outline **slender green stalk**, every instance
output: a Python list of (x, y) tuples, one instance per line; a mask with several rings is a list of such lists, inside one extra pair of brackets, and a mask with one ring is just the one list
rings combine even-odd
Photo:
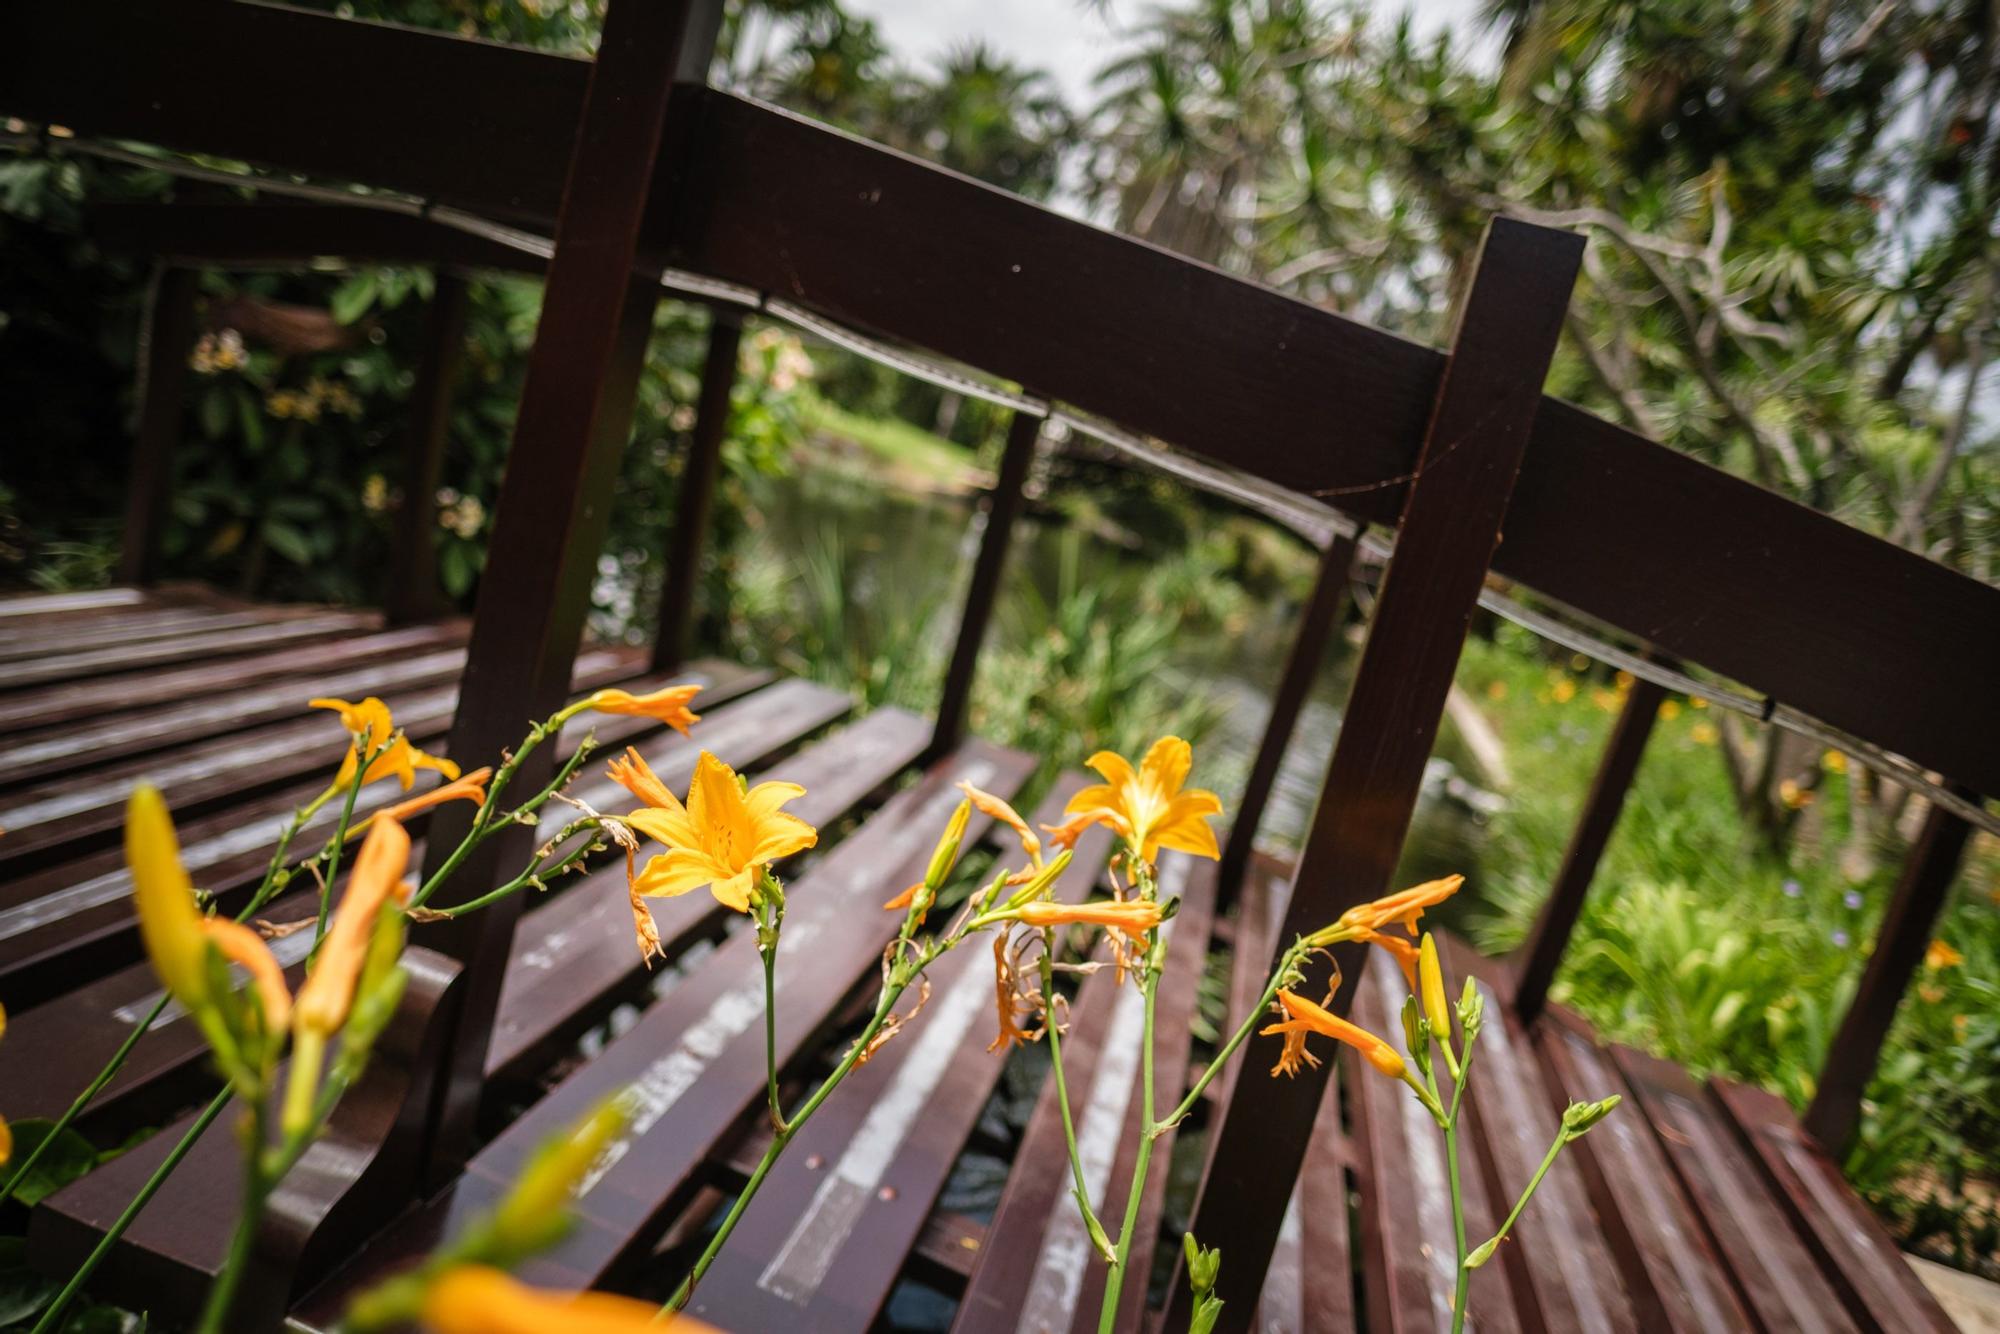
[(499, 796), (523, 760), (545, 736), (560, 729), (562, 724), (582, 708), (581, 702), (553, 716), (549, 723), (536, 725), (519, 750), (508, 758), (487, 785), (486, 798), (475, 815), (472, 826), (437, 871), (426, 879), (411, 900), (409, 907), (422, 907), (477, 847), (509, 826), (537, 813), (543, 805), (567, 784), (595, 746), (588, 737), (558, 769), (554, 778), (531, 798), (501, 817), (495, 815), (499, 804)]
[(1464, 1328), (1470, 1273), (1465, 1264), (1468, 1250), (1456, 1131), (1456, 1117), (1455, 1112), (1444, 1131), (1456, 1253), (1456, 1275), (1453, 1308), (1452, 1331), (1457, 1334)]
[(791, 1117), (782, 1121), (758, 1165), (692, 1269), (662, 1309), (664, 1315), (684, 1310), (696, 1286), (728, 1239), (740, 1217), (791, 1140), (858, 1063), (909, 984), (942, 951), (932, 951), (906, 977), (885, 985), (871, 1019), (838, 1065)]
[[(1149, 1132), (1140, 1138), (1116, 1251), (1116, 1259), (1108, 1273), (1100, 1313), (1099, 1334), (1115, 1334), (1123, 1282), (1128, 1269), (1151, 1155), (1158, 1136)], [(1151, 1128), (1155, 1118), (1155, 1085), (1153, 1061), (1156, 998), (1165, 949), (1165, 939), (1156, 939), (1151, 948), (1142, 985), (1144, 989), (1144, 1031), (1141, 1050), (1142, 1072), (1142, 1124)]]
[(1109, 1250), (1105, 1232), (1091, 1205), (1077, 1142), (1062, 1057), (1060, 1028), (1055, 1018), (1053, 980), (1054, 928), (1044, 929), (1044, 946), (1040, 966), (1044, 1002), (1048, 1009), (1046, 1029), (1050, 1046), (1053, 1074), (1074, 1184), (1073, 1192), (1089, 1234), (1108, 1262), (1116, 1252)]
[(226, 1088), (218, 1093), (114, 1222), (34, 1325), (31, 1334), (49, 1334), (58, 1327), (58, 1322), (70, 1303), (132, 1223), (231, 1099), (234, 1090)]
[[(563, 873), (584, 860), (598, 845), (591, 838), (554, 861), (545, 864), (537, 863), (512, 880), (485, 894), (461, 904), (433, 911), (444, 917), (457, 917), (482, 909), (530, 886), (542, 884), (546, 879)], [(596, 828), (594, 821), (579, 821), (551, 841), (559, 842), (572, 833), (586, 827)]]
[(775, 984), (774, 980), (776, 952), (774, 948), (760, 950), (763, 967), (765, 1002), (765, 1028), (767, 1067), (767, 1086), (769, 1113), (773, 1127), (781, 1133), (787, 1128), (783, 1115), (777, 1075), (775, 1019)]
[(1296, 946), (1288, 951), (1272, 974), (1262, 994), (1237, 1029), (1217, 1052), (1179, 1105), (1165, 1118), (1151, 1126), (1148, 1137), (1156, 1138), (1177, 1126), (1196, 1106), (1210, 1083), (1221, 1073), (1236, 1050), (1248, 1037), (1272, 1004), (1287, 975), (1298, 965), (1304, 951)]
[(1501, 1241), (1508, 1235), (1555, 1161), (1566, 1141), (1560, 1130), (1549, 1148), (1544, 1158), (1489, 1244)]
[(249, 1103), (249, 1143), (255, 1147), (244, 1155), (244, 1186), (241, 1211), (226, 1256), (195, 1327), (196, 1334), (224, 1334), (229, 1313), (254, 1253), (255, 1240), (273, 1180), (266, 1180), (262, 1152), (268, 1123), (262, 1095)]
[(326, 931), (331, 907), (331, 896), (347, 831), (351, 823), (359, 793), (367, 778), (369, 765), (375, 762), (378, 752), (370, 752), (357, 767), (356, 772), (347, 789), (341, 814), (329, 843), (329, 850), (324, 854), (326, 865), (320, 878), (318, 913), (314, 928), (314, 945), (308, 960), (316, 956)]

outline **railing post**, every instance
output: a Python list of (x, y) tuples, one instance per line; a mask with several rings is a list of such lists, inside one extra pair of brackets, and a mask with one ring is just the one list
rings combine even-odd
[(1803, 1126), (1830, 1155), (1842, 1154), (1857, 1128), (1862, 1100), (1897, 1008), (1923, 956), (1962, 859), (1971, 829), (1969, 822), (1935, 804), (1929, 810), (1887, 906), (1871, 953), (1849, 1008), (1831, 1044), (1811, 1102), (1802, 1119)]
[[(674, 82), (703, 80), (713, 48), (721, 0), (614, 0), (608, 7), (569, 166), (545, 292), (498, 504), (449, 751), (467, 765), (489, 761), (518, 742), (529, 720), (548, 716), (563, 702), (570, 680), (659, 291), (654, 277), (638, 268), (640, 231)], [(460, 960), (466, 967), (465, 992), (428, 1157), (434, 1174), (451, 1170), (469, 1148), (498, 995), (522, 901), (517, 895), (462, 919), (419, 928), (418, 940)], [(489, 841), (462, 864), (448, 899), (461, 902), (497, 885), (530, 853), (534, 831), (516, 827)], [(435, 872), (469, 827), (470, 812), (445, 809), (432, 821), (426, 871)], [(533, 751), (514, 778), (515, 793), (536, 791), (555, 764), (554, 745)]]
[(985, 500), (985, 525), (968, 588), (958, 634), (941, 693), (930, 753), (939, 755), (964, 738), (979, 655), (996, 602), (1013, 529), (1024, 505), (1024, 485), (1032, 466), (1044, 418), (1016, 408), (1011, 420), (996, 482)]
[(652, 665), (656, 671), (672, 670), (686, 659), (700, 572), (720, 466), (721, 449), (730, 419), (732, 391), (736, 380), (744, 315), (734, 308), (713, 306), (708, 345), (688, 452), (680, 480), (673, 528), (669, 535)]
[(1514, 1004), (1525, 1024), (1541, 1013), (1551, 984), (1586, 899), (1598, 863), (1615, 828), (1666, 693), (1664, 687), (1645, 679), (1636, 679), (1616, 721), (1549, 894), (1521, 950)]
[(468, 296), (465, 278), (442, 267), (435, 272), (433, 297), (425, 328), (425, 339), (407, 410), (404, 476), (384, 591), (384, 608), (391, 622), (402, 623), (435, 618), (447, 610), (437, 570), (435, 496), (439, 485), (450, 434), (452, 398), (463, 353)]
[(183, 426), (183, 394), (194, 333), (198, 273), (195, 269), (163, 263), (155, 270), (139, 364), (143, 367), (135, 441), (130, 468), (126, 519), (117, 575), (120, 584), (145, 585), (158, 579), (163, 533), (173, 479), (173, 463)]
[[(1497, 218), (1489, 226), (1404, 506), (1396, 540), (1277, 943), (1277, 948), (1387, 890), (1412, 815), (1455, 669), (1518, 474), (1584, 246), (1578, 236)], [(1204, 1242), (1223, 1245), (1227, 1256), (1216, 1294), (1226, 1300), (1217, 1329), (1237, 1334), (1248, 1329), (1293, 1181), (1299, 1173), (1331, 1068), (1331, 1062), (1291, 1080), (1238, 1079), (1215, 1127), (1191, 1230)], [(1339, 955), (1345, 980), (1333, 1005), (1344, 1014), (1360, 972), (1360, 950), (1347, 946)], [(1166, 1329), (1185, 1328), (1192, 1312), (1185, 1272), (1174, 1281)]]
[(1219, 907), (1234, 901), (1254, 847), (1254, 839), (1274, 787), (1282, 759), (1324, 657), (1326, 643), (1345, 604), (1358, 540), (1354, 533), (1336, 533), (1324, 553), (1272, 701), (1272, 708), (1223, 849), (1219, 871)]

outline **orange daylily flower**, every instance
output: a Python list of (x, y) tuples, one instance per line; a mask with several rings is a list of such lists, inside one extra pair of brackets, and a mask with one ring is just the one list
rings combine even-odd
[(625, 821), (670, 849), (665, 855), (652, 857), (633, 883), (636, 892), (645, 896), (676, 896), (707, 885), (721, 904), (748, 913), (751, 895), (767, 864), (816, 844), (816, 829), (779, 808), (805, 793), (800, 785), (774, 781), (761, 783), (745, 791), (733, 769), (705, 750), (697, 762), (685, 807), (661, 786), (666, 803), (634, 812)]
[(295, 1024), (300, 1031), (331, 1035), (346, 1021), (379, 914), (390, 897), (406, 898), (409, 890), (402, 880), (410, 849), (410, 837), (401, 824), (387, 819), (376, 822), (357, 856), (345, 893), (320, 946), (318, 960), (296, 997)]
[(1011, 828), (1019, 839), (1024, 852), (1031, 859), (1032, 865), (1008, 879), (1010, 884), (1025, 883), (1043, 864), (1041, 842), (1025, 819), (1004, 799), (978, 788), (968, 781), (961, 781), (957, 785), (974, 807), (991, 818)]
[(587, 698), (587, 707), (596, 712), (621, 715), (650, 717), (666, 724), (686, 736), (692, 724), (700, 721), (700, 716), (689, 710), (688, 703), (702, 688), (698, 683), (668, 687), (641, 695), (614, 688), (600, 689)]
[(1161, 904), (1150, 900), (1099, 900), (1078, 904), (1042, 901), (1025, 904), (1019, 910), (1020, 920), (1029, 926), (1040, 927), (1075, 924), (1089, 924), (1115, 928), (1130, 934), (1151, 930), (1159, 925), (1163, 916)]
[(627, 790), (631, 795), (645, 806), (669, 810), (680, 809), (678, 800), (636, 749), (628, 746), (624, 755), (612, 758), (607, 765), (608, 776)]
[(924, 882), (915, 882), (883, 904), (883, 910), (906, 911), (914, 901), (917, 894), (925, 888)]
[(1281, 990), (1277, 999), (1287, 1019), (1260, 1030), (1261, 1035), (1283, 1034), (1286, 1042), (1272, 1074), (1295, 1074), (1302, 1061), (1315, 1065), (1319, 1062), (1305, 1049), (1306, 1034), (1315, 1033), (1330, 1037), (1354, 1047), (1380, 1072), (1392, 1078), (1402, 1079), (1406, 1072), (1404, 1060), (1391, 1046), (1380, 1038), (1292, 992)]
[(1418, 987), (1419, 948), (1400, 937), (1372, 931), (1366, 931), (1353, 938), (1377, 945), (1389, 953), (1396, 961), (1410, 987), (1414, 992)]
[(1964, 958), (1963, 954), (1942, 939), (1934, 939), (1927, 947), (1924, 957), (1924, 964), (1927, 968), (1935, 970), (1962, 965)]
[(1099, 810), (1070, 816), (1057, 826), (1043, 825), (1042, 829), (1054, 846), (1064, 849), (1073, 849), (1083, 833), (1094, 826), (1103, 825), (1121, 837), (1127, 836), (1129, 829), (1122, 817), (1111, 811)]
[(1385, 926), (1401, 921), (1413, 940), (1418, 936), (1418, 924), (1424, 910), (1436, 906), (1456, 893), (1463, 883), (1463, 875), (1453, 875), (1421, 884), (1348, 909), (1331, 925), (1312, 934), (1308, 939), (1314, 945), (1327, 945), (1347, 940), (1367, 940), (1386, 945), (1386, 939), (1376, 934)]
[(346, 837), (350, 841), (368, 832), (378, 819), (406, 823), (411, 816), (453, 800), (470, 800), (476, 807), (483, 806), (486, 797), (485, 786), (494, 771), (489, 767), (483, 767), (387, 807), (351, 824)]
[(354, 738), (354, 744), (349, 748), (335, 781), (341, 788), (351, 783), (362, 756), (363, 737), (369, 751), (380, 750), (386, 743), (389, 747), (370, 764), (363, 781), (368, 784), (386, 777), (396, 776), (405, 792), (413, 786), (416, 769), (430, 769), (442, 773), (448, 780), (460, 777), (459, 765), (448, 759), (432, 756), (415, 748), (394, 724), (391, 712), (383, 700), (370, 696), (356, 704), (333, 698), (318, 698), (308, 701), (310, 707), (330, 709), (338, 712), (343, 726)]
[(562, 1293), (539, 1290), (522, 1283), (496, 1268), (469, 1264), (450, 1267), (430, 1283), (419, 1315), (425, 1328), (435, 1334), (655, 1334), (663, 1330), (694, 1334), (710, 1328), (684, 1315), (661, 1319), (657, 1303), (598, 1292)]
[(1088, 815), (1119, 832), (1145, 861), (1154, 861), (1161, 846), (1219, 860), (1219, 849), (1208, 818), (1222, 814), (1220, 799), (1211, 791), (1184, 788), (1193, 761), (1188, 742), (1169, 735), (1153, 743), (1137, 769), (1115, 752), (1099, 751), (1086, 762), (1108, 781), (1081, 789), (1068, 803), (1065, 813), (1070, 816)]

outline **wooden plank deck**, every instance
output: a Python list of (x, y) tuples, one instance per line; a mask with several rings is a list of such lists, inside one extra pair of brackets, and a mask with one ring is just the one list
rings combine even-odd
[[(119, 803), (135, 778), (168, 776), (195, 877), (233, 906), (259, 876), (277, 820), (320, 788), (341, 747), (331, 720), (300, 714), (308, 694), (383, 695), (420, 744), (436, 745), (450, 720), (465, 635), (452, 623), (384, 631), (362, 616), (302, 647), (282, 636), (320, 613), (278, 615), (180, 593), (0, 605), (0, 997), (11, 1009), (0, 1074), (10, 1117), (56, 1114), (160, 995), (138, 953), (116, 834)], [(1537, 1164), (1566, 1100), (1624, 1093), (1627, 1105), (1561, 1159), (1511, 1241), (1474, 1282), (1473, 1328), (1497, 1331), (1950, 1329), (1949, 1322), (1787, 1107), (1765, 1093), (1720, 1081), (1702, 1086), (1668, 1064), (1604, 1043), (1560, 1006), (1525, 1026), (1507, 1008), (1512, 970), (1447, 941), (1449, 967), (1475, 974), (1489, 1004), (1462, 1159), (1477, 1234)], [(325, 1329), (353, 1290), (421, 1254), (496, 1198), (540, 1138), (613, 1089), (639, 1088), (644, 1112), (584, 1194), (576, 1233), (525, 1271), (534, 1282), (654, 1290), (765, 1143), (760, 973), (743, 923), (702, 893), (653, 904), (669, 971), (648, 974), (634, 948), (621, 861), (554, 886), (521, 920), (485, 1065), (492, 1111), (527, 1103), (443, 1190), (413, 1205), (355, 1257), (313, 1256), (296, 1326)], [(1092, 1329), (1103, 1280), (1071, 1203), (1060, 1122), (1045, 1080), (989, 1223), (947, 1208), (943, 1187), (966, 1152), (993, 1150), (979, 1126), (1004, 1064), (984, 1051), (992, 1016), (985, 950), (971, 949), (934, 969), (932, 1002), (800, 1135), (697, 1296), (695, 1312), (724, 1331), (881, 1329), (896, 1285), (914, 1278), (956, 1302), (956, 1330), (1038, 1332)], [(910, 776), (933, 742), (928, 720), (889, 708), (849, 723), (845, 695), (715, 662), (661, 677), (624, 650), (586, 650), (574, 685), (706, 680), (692, 740), (641, 719), (586, 719), (608, 745), (632, 744), (677, 785), (702, 747), (744, 770), (806, 786), (794, 809), (824, 832), (791, 876), (778, 1034), (783, 1073), (794, 1087), (836, 1055), (894, 921), (878, 904), (921, 869), (962, 777), (1012, 795), (1032, 770), (1029, 758), (970, 739)], [(1323, 1104), (1262, 1288), (1254, 1328), (1276, 1334), (1442, 1328), (1451, 1293), (1441, 1142), (1405, 1091), (1348, 1059)], [(1154, 1055), (1163, 1100), (1192, 1080), (1190, 1026), (1206, 953), (1231, 947), (1230, 1015), (1254, 1003), (1288, 892), (1284, 868), (1255, 857), (1230, 917), (1214, 922), (1215, 865), (1168, 855), (1162, 882), (1180, 894)], [(1065, 1053), (1093, 1194), (1117, 1215), (1138, 1132), (1136, 990), (1103, 971), (1078, 988)], [(229, 1136), (211, 1134), (98, 1277), (98, 1290), (197, 1293), (218, 1259), (225, 1228), (185, 1226), (235, 1169)], [(107, 1141), (152, 1124), (178, 1131), (214, 1085), (192, 1025), (171, 1010), (81, 1124)], [(31, 1259), (57, 1272), (91, 1245), (171, 1140), (170, 1132), (46, 1200), (31, 1217)], [(1167, 1232), (1168, 1138), (1149, 1180), (1120, 1329), (1148, 1328), (1146, 1276)], [(1378, 957), (1364, 971), (1354, 1015), (1399, 1045), (1400, 973)], [(1235, 1081), (1271, 1079), (1272, 1040), (1255, 1039), (1180, 1132), (1205, 1134)], [(1110, 848), (1101, 833), (1087, 838), (1060, 892), (1083, 895)], [(593, 763), (572, 793), (605, 810), (626, 800)], [(154, 654), (177, 654), (157, 670), (99, 669), (96, 653)], [(609, 1041), (578, 1042), (624, 1001), (641, 1010)], [(1039, 799), (1034, 818), (1051, 823), (1079, 779), (1068, 775)], [(270, 921), (294, 921), (315, 906), (300, 892), (271, 904)], [(85, 674), (7, 673), (56, 661)], [(400, 795), (386, 784), (364, 796), (364, 810)]]

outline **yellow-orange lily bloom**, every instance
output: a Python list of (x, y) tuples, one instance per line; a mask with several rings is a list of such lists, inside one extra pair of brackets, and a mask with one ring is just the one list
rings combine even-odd
[(666, 803), (631, 813), (626, 822), (670, 849), (665, 855), (652, 857), (634, 881), (635, 891), (644, 896), (676, 896), (707, 885), (723, 905), (747, 913), (752, 891), (767, 864), (816, 844), (816, 829), (780, 808), (805, 793), (798, 784), (772, 781), (744, 790), (734, 770), (705, 750), (697, 762), (685, 807), (661, 786)]
[(1405, 1063), (1399, 1053), (1384, 1040), (1290, 991), (1280, 990), (1277, 998), (1286, 1016), (1285, 1020), (1260, 1030), (1261, 1035), (1283, 1034), (1286, 1038), (1285, 1047), (1273, 1074), (1295, 1074), (1301, 1059), (1314, 1064), (1319, 1063), (1304, 1048), (1304, 1036), (1314, 1032), (1354, 1046), (1380, 1073), (1399, 1080), (1405, 1075)]
[(369, 752), (380, 750), (385, 744), (389, 747), (370, 764), (363, 781), (369, 783), (394, 775), (406, 791), (413, 787), (416, 769), (430, 769), (441, 773), (448, 779), (458, 779), (461, 769), (454, 761), (420, 752), (394, 724), (390, 709), (381, 699), (371, 696), (357, 703), (331, 698), (310, 699), (309, 707), (336, 710), (344, 727), (354, 738), (335, 780), (343, 788), (351, 782), (362, 757), (363, 736)]
[(209, 1002), (208, 950), (212, 946), (248, 970), (263, 1010), (266, 1031), (282, 1030), (290, 1016), (290, 994), (283, 981), (283, 971), (258, 933), (233, 921), (210, 919), (197, 908), (192, 884), (182, 864), (177, 837), (163, 797), (154, 787), (140, 785), (129, 798), (125, 835), (126, 858), (133, 878), (135, 908), (149, 958), (169, 993), (189, 1011), (202, 1010)]
[(1063, 849), (1073, 849), (1083, 833), (1094, 826), (1105, 825), (1121, 838), (1130, 832), (1122, 817), (1109, 810), (1096, 810), (1070, 816), (1057, 826), (1042, 825), (1043, 832), (1048, 835), (1050, 844)]
[(1191, 747), (1181, 738), (1169, 736), (1154, 742), (1136, 770), (1126, 759), (1111, 751), (1099, 751), (1086, 762), (1108, 781), (1080, 789), (1066, 807), (1066, 816), (1088, 815), (1119, 832), (1144, 860), (1153, 862), (1161, 846), (1213, 859), (1219, 858), (1219, 848), (1207, 818), (1221, 814), (1221, 800), (1211, 791), (1184, 788), (1192, 763)]
[(1924, 963), (1927, 968), (1934, 970), (1957, 966), (1963, 963), (1963, 954), (1942, 939), (1934, 939), (1927, 947), (1924, 958)]
[(1077, 904), (1043, 901), (1027, 903), (1019, 909), (1020, 920), (1031, 926), (1040, 927), (1075, 924), (1089, 924), (1115, 928), (1132, 935), (1158, 927), (1164, 915), (1159, 902), (1147, 900), (1099, 900)]
[[(1042, 865), (1042, 842), (1024, 818), (1007, 801), (974, 785), (968, 781), (961, 781), (957, 785), (974, 807), (991, 818), (1009, 827), (1017, 836), (1025, 853), (1037, 869)], [(1010, 882), (1019, 883), (1032, 876), (1032, 870), (1026, 870)]]
[(600, 689), (587, 698), (586, 705), (593, 711), (608, 714), (649, 717), (666, 724), (685, 736), (700, 717), (687, 707), (688, 703), (702, 688), (698, 683), (668, 687), (641, 695), (615, 688)]
[(391, 805), (350, 825), (347, 836), (349, 841), (366, 833), (378, 819), (406, 823), (410, 816), (454, 800), (469, 800), (476, 806), (483, 806), (485, 799), (485, 785), (492, 775), (491, 767), (483, 767)]
[(422, 1324), (433, 1334), (656, 1334), (663, 1329), (691, 1334), (710, 1328), (684, 1315), (660, 1320), (657, 1303), (597, 1292), (559, 1293), (531, 1288), (497, 1269), (478, 1265), (458, 1265), (444, 1271), (429, 1285), (421, 1309)]
[(1396, 892), (1350, 910), (1342, 915), (1342, 922), (1362, 926), (1370, 930), (1378, 930), (1392, 922), (1400, 922), (1414, 939), (1418, 934), (1418, 923), (1424, 910), (1438, 905), (1457, 892), (1464, 882), (1463, 875), (1451, 875)]
[(345, 1023), (374, 932), (376, 920), (388, 898), (406, 893), (402, 880), (410, 849), (410, 837), (399, 822), (385, 819), (377, 822), (359, 851), (343, 897), (324, 938), (313, 970), (298, 992), (295, 1009), (296, 1028), (329, 1036)]
[(680, 803), (637, 750), (628, 746), (624, 755), (612, 757), (607, 766), (608, 776), (623, 787), (644, 806), (670, 810), (680, 809)]

